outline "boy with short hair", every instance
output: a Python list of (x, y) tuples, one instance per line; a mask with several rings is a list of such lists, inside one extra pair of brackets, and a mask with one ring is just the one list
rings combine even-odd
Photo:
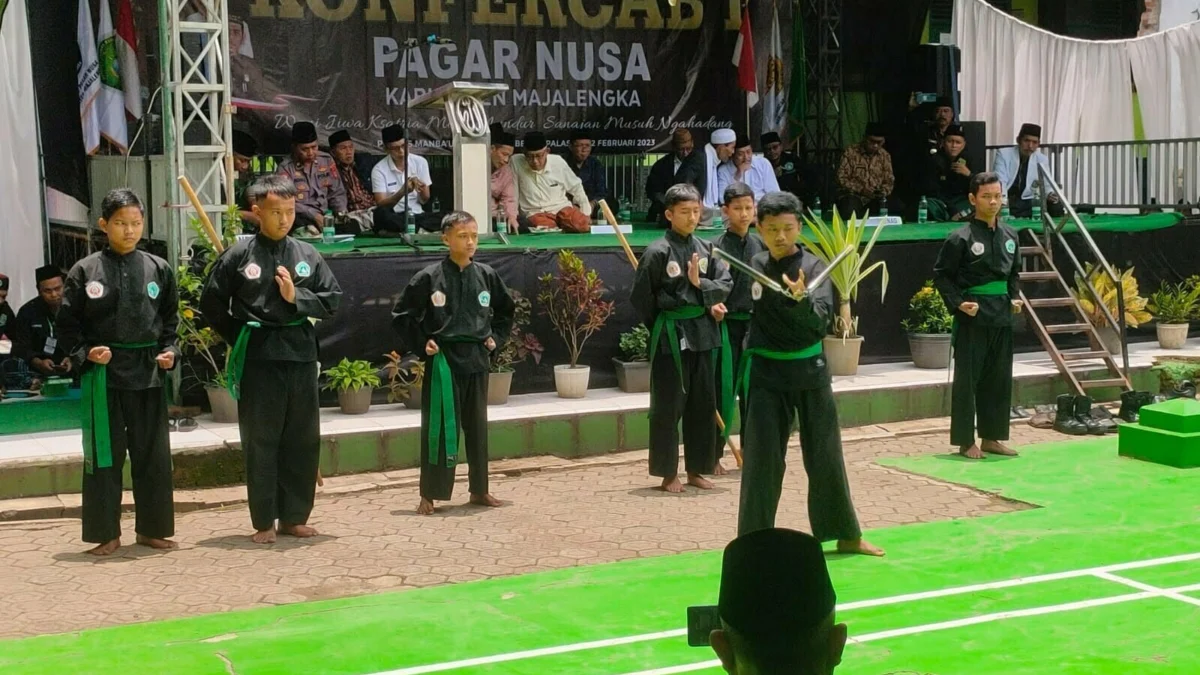
[(204, 317), (231, 347), (227, 377), (229, 391), (238, 402), (239, 432), (245, 457), (248, 504), (255, 532), (251, 540), (262, 545), (275, 542), (277, 533), (304, 538), (318, 534), (307, 523), (313, 507), (320, 448), (320, 427), (317, 366), (318, 346), (312, 319), (329, 319), (336, 311), (343, 293), (331, 271), (312, 245), (287, 236), (296, 219), (296, 187), (286, 176), (275, 175), (262, 177), (247, 190), (252, 208), (261, 223), (257, 234), (232, 246), (219, 257), (202, 292), (199, 306)]
[(424, 268), (410, 279), (393, 311), (393, 324), (405, 348), (427, 356), (422, 389), (420, 502), (417, 514), (432, 515), (435, 500), (446, 501), (452, 497), (459, 446), (458, 435), (462, 431), (469, 470), (470, 503), (493, 508), (502, 505), (488, 490), (487, 390), (490, 354), (508, 340), (516, 306), (500, 276), (489, 266), (473, 260), (478, 244), (478, 225), (470, 214), (455, 210), (442, 219), (442, 237), (450, 252), (444, 260)]
[(136, 249), (144, 231), (144, 206), (135, 192), (123, 188), (110, 191), (101, 204), (99, 227), (108, 237), (108, 247), (77, 262), (69, 272), (57, 324), (61, 339), (69, 349), (73, 369), (82, 373), (84, 465), (82, 515), (83, 540), (96, 546), (87, 553), (105, 557), (120, 548), (123, 464), (128, 451), (136, 510), (136, 543), (156, 549), (175, 549), (172, 475), (164, 376), (160, 371), (174, 369), (179, 352), (177, 344), (178, 302), (175, 274), (166, 260)]
[[(651, 331), (650, 353), (651, 371), (650, 434), (649, 443), (650, 475), (662, 478), (661, 489), (675, 494), (685, 490), (678, 477), (678, 425), (682, 417), (685, 464), (688, 484), (701, 489), (711, 489), (714, 485), (702, 476), (713, 472), (716, 464), (715, 450), (719, 437), (714, 416), (716, 408), (715, 370), (725, 368), (732, 383), (732, 359), (715, 317), (726, 313), (723, 303), (733, 286), (728, 267), (712, 256), (711, 245), (693, 235), (703, 210), (701, 194), (690, 184), (676, 184), (665, 193), (665, 215), (672, 225), (662, 238), (648, 245), (639, 263), (631, 293), (634, 308)], [(732, 404), (732, 394), (724, 400)]]

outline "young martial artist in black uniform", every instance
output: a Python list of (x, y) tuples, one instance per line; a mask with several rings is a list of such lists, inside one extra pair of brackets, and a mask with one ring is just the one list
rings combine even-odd
[(239, 431), (246, 462), (247, 494), (256, 543), (273, 543), (277, 533), (301, 537), (313, 537), (317, 530), (307, 525), (313, 506), (319, 458), (320, 432), (317, 365), (318, 347), (312, 319), (329, 319), (338, 308), (342, 291), (322, 257), (311, 245), (287, 236), (295, 220), (296, 189), (292, 181), (279, 175), (262, 177), (248, 189), (252, 209), (260, 219), (259, 233), (227, 249), (215, 263), (199, 301), (202, 314), (232, 348), (226, 375), (231, 394), (238, 400)]
[(502, 346), (509, 336), (516, 306), (508, 289), (493, 268), (472, 260), (478, 246), (478, 225), (470, 214), (458, 211), (446, 215), (442, 222), (442, 238), (450, 250), (446, 259), (425, 268), (412, 277), (393, 310), (393, 325), (401, 337), (405, 349), (427, 355), (422, 388), (420, 503), (416, 512), (425, 516), (434, 513), (434, 502), (451, 499), (459, 450), (458, 436), (461, 430), (469, 469), (470, 503), (484, 506), (497, 507), (502, 504), (488, 490), (487, 391), (490, 353)]
[[(687, 483), (701, 489), (711, 489), (713, 484), (702, 476), (713, 472), (716, 462), (715, 452), (719, 439), (714, 414), (717, 404), (714, 373), (723, 368), (732, 389), (733, 363), (715, 316), (725, 314), (724, 302), (733, 285), (727, 265), (712, 257), (710, 244), (693, 235), (703, 209), (699, 192), (689, 184), (678, 184), (668, 189), (665, 196), (665, 214), (672, 228), (646, 248), (637, 268), (630, 301), (646, 325), (651, 327), (650, 355), (651, 369), (649, 461), (651, 475), (663, 478), (661, 488), (669, 492), (683, 492), (683, 486), (678, 477), (678, 426), (682, 417)], [(724, 419), (732, 420), (732, 392), (725, 399), (727, 409)]]
[(103, 199), (99, 227), (108, 236), (108, 247), (77, 262), (67, 275), (62, 307), (57, 316), (60, 339), (69, 347), (73, 370), (82, 374), (84, 467), (82, 490), (82, 540), (97, 545), (89, 553), (108, 556), (120, 547), (123, 465), (128, 451), (136, 512), (136, 543), (158, 549), (175, 549), (172, 475), (164, 372), (174, 368), (179, 352), (177, 344), (178, 300), (175, 274), (167, 261), (137, 249), (144, 230), (144, 206), (135, 193), (127, 189), (115, 189)]
[[(883, 551), (863, 540), (850, 495), (831, 380), (821, 346), (834, 306), (832, 287), (826, 283), (799, 301), (766, 288), (756, 281), (751, 286), (753, 305), (749, 335), (739, 379), (745, 398), (746, 417), (742, 438), (745, 449), (742, 473), (738, 536), (757, 530), (773, 528), (785, 470), (785, 457), (794, 419), (798, 418), (802, 457), (809, 480), (808, 509), (813, 536), (822, 541), (836, 540), (838, 552), (883, 555)], [(758, 205), (759, 231), (769, 250), (754, 256), (752, 266), (797, 296), (806, 289), (806, 280), (816, 277), (826, 265), (796, 244), (800, 230), (801, 204), (791, 193), (777, 192), (765, 195)]]
[[(972, 177), (969, 199), (976, 212), (971, 222), (955, 230), (947, 237), (934, 267), (934, 282), (946, 304), (954, 313), (953, 339), (954, 363), (952, 398), (951, 441), (963, 456), (981, 460), (984, 453), (1010, 456), (1018, 454), (1001, 442), (1009, 439), (1012, 392), (1013, 335), (1014, 315), (1020, 312), (1023, 304), (1019, 297), (1020, 262), (1018, 236), (1015, 230), (998, 220), (1004, 193), (999, 175), (987, 171)], [(975, 444), (976, 419), (982, 444)]]

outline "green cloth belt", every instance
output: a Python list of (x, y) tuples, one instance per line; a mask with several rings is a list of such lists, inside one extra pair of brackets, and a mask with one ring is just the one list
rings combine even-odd
[(748, 321), (752, 318), (749, 312), (729, 312), (724, 316), (725, 320), (744, 321)]
[[(964, 295), (985, 296), (1004, 296), (1008, 295), (1008, 284), (1007, 280), (996, 280), (968, 288), (964, 291)], [(955, 342), (959, 323), (959, 318), (956, 310), (952, 319), (951, 342), (952, 346)]]
[(446, 468), (452, 468), (456, 466), (459, 447), (458, 426), (455, 405), (453, 379), (447, 360), (439, 343), (481, 343), (480, 339), (467, 337), (433, 337), (434, 341), (439, 344), (439, 351), (433, 355), (431, 363), (429, 427), (428, 442), (428, 461), (431, 466), (438, 465), (439, 445), (444, 435), (446, 451)]
[[(231, 396), (235, 401), (240, 400), (240, 383), (244, 374), (245, 361), (252, 329), (264, 327), (262, 323), (255, 321), (250, 321), (243, 325), (236, 341), (228, 355), (226, 374), (227, 388)], [(280, 328), (303, 325), (309, 319), (300, 319), (278, 326), (267, 326)]]
[(749, 387), (752, 360), (754, 356), (759, 356), (767, 359), (779, 361), (790, 361), (810, 358), (823, 354), (823, 340), (803, 349), (792, 351), (778, 351), (760, 347), (747, 349), (743, 354), (739, 368), (738, 380), (740, 393), (747, 402)]
[[(649, 355), (651, 367), (658, 350), (664, 326), (679, 379), (681, 388), (686, 394), (682, 369), (681, 355), (676, 321), (700, 318), (708, 312), (704, 306), (688, 305), (683, 307), (660, 312), (652, 328)], [(720, 353), (713, 355), (715, 368), (718, 368), (721, 376), (723, 419), (727, 436), (734, 403), (732, 352), (726, 325), (722, 322), (720, 327), (721, 337)]]
[[(95, 468), (112, 468), (112, 454), (109, 412), (107, 401), (107, 364), (91, 363), (91, 367), (84, 370), (81, 377), (81, 398), (83, 409), (83, 437), (85, 472), (91, 475)], [(157, 342), (109, 344), (111, 350), (130, 350), (157, 347)]]
[(713, 353), (713, 360), (714, 370), (719, 374), (721, 402), (720, 411), (722, 422), (722, 435), (724, 439), (728, 440), (735, 407), (734, 368), (731, 345), (728, 332), (728, 324), (722, 320), (720, 324), (721, 340), (721, 345), (719, 353)]

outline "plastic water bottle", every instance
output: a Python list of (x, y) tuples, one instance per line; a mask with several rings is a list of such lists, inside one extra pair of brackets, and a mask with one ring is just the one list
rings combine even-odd
[(335, 228), (333, 222), (334, 218), (332, 210), (327, 210), (324, 215), (324, 223), (322, 231), (322, 242), (325, 244), (331, 244), (335, 242)]
[(1006, 195), (1002, 200), (1001, 218), (1007, 221), (1010, 219), (1010, 209), (1007, 197)]
[(277, 164), (275, 158), (272, 156), (268, 155), (266, 161), (266, 173), (275, 173), (277, 169)]
[(1041, 223), (1041, 206), (1042, 198), (1041, 181), (1035, 181), (1033, 188), (1033, 194), (1032, 217), (1037, 223)]
[(415, 215), (409, 210), (405, 210), (405, 228), (408, 235), (416, 235)]
[(814, 199), (812, 211), (818, 221), (823, 221), (823, 214), (821, 202), (819, 195)]
[(619, 210), (617, 216), (619, 223), (629, 223), (632, 219), (632, 208), (631, 204), (627, 198), (623, 197), (619, 201)]
[(880, 200), (879, 216), (882, 218), (887, 218), (888, 214), (887, 200), (886, 197), (881, 197)]
[(918, 222), (923, 224), (928, 222), (928, 201), (926, 196), (922, 195), (918, 207)]
[(493, 228), (494, 232), (501, 233), (505, 232), (506, 219), (500, 210), (497, 210), (493, 215)]

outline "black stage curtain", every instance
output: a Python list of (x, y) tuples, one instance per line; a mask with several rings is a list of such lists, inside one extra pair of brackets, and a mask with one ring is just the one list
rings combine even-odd
[(47, 185), (86, 204), (90, 202), (87, 173), (87, 159), (83, 146), (76, 78), (76, 72), (80, 57), (76, 39), (78, 4), (75, 0), (35, 0), (27, 3), (30, 36), (31, 62), (36, 89), (37, 105), (41, 119), (40, 134), (45, 180)]

